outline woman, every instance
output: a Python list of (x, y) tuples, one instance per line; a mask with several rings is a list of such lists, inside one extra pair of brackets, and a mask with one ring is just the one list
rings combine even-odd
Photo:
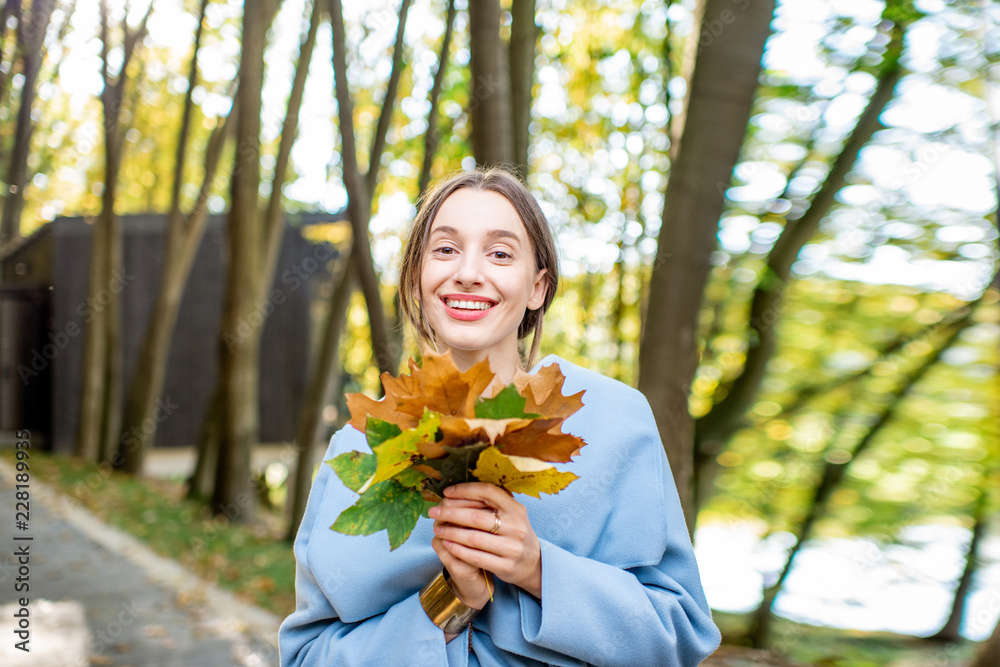
[[(358, 498), (324, 465), (320, 467), (295, 544), (297, 609), (281, 626), (279, 642), (282, 666), (407, 665), (696, 665), (717, 647), (720, 637), (708, 610), (675, 488), (648, 403), (639, 391), (550, 354), (532, 369), (555, 362), (566, 377), (562, 393), (569, 395), (584, 389), (583, 406), (562, 427), (588, 443), (566, 468), (580, 477), (556, 496), (514, 498), (491, 484), (465, 483), (446, 488), (444, 500), (418, 523), (406, 544), (391, 552), (383, 532), (365, 537), (344, 535), (328, 529), (338, 515)], [(553, 299), (558, 281), (556, 253), (550, 230), (536, 201), (517, 179), (502, 170), (461, 173), (439, 184), (423, 201), (407, 242), (400, 278), (400, 305), (423, 345), (450, 354), (461, 371), (487, 357), (496, 378), (484, 396), (508, 384), (523, 363), (518, 343), (533, 333), (527, 367), (538, 352), (544, 314)], [(325, 460), (350, 450), (369, 451), (364, 435), (349, 425), (334, 435)]]

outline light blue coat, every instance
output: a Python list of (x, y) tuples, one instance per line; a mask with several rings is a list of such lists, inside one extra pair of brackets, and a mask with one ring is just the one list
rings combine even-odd
[[(417, 592), (442, 569), (431, 545), (433, 521), (422, 517), (407, 542), (391, 553), (385, 531), (364, 537), (340, 534), (329, 529), (341, 511), (354, 503), (357, 497), (324, 463), (319, 469), (295, 543), (297, 608), (279, 628), (281, 667), (416, 666), (603, 665), (685, 667), (697, 665), (719, 645), (720, 635), (710, 615), (676, 491), (648, 402), (638, 390), (550, 354), (532, 369), (556, 362), (566, 377), (562, 393), (569, 395), (585, 388), (584, 407), (564, 423), (563, 430), (578, 435), (587, 443), (573, 462), (555, 465), (580, 477), (557, 495), (537, 499), (519, 494), (542, 546), (542, 603), (520, 589), (497, 579), (494, 599), (474, 621), (469, 654), (467, 632), (448, 642), (422, 609)], [(349, 450), (370, 451), (364, 435), (349, 425), (334, 435), (324, 461)]]

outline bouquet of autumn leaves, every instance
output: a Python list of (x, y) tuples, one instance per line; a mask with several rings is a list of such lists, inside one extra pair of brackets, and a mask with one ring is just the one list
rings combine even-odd
[(565, 378), (555, 363), (532, 375), (518, 370), (511, 383), (488, 399), (480, 396), (495, 377), (486, 359), (460, 373), (449, 354), (426, 355), (420, 368), (410, 359), (410, 374), (396, 377), (383, 373), (384, 400), (376, 401), (360, 393), (347, 395), (352, 425), (365, 434), (372, 453), (349, 451), (327, 461), (346, 486), (361, 495), (355, 504), (342, 512), (330, 528), (345, 534), (368, 535), (386, 528), (392, 551), (405, 542), (420, 516), (427, 516), (427, 509), (441, 501), (443, 489), (453, 484), (472, 481), (492, 483), (505, 490), (540, 497), (540, 493), (556, 494), (578, 477), (574, 473), (558, 471), (551, 462), (569, 462), (585, 443), (580, 437), (560, 432), (563, 421), (582, 407), (582, 392), (565, 397), (561, 390)]

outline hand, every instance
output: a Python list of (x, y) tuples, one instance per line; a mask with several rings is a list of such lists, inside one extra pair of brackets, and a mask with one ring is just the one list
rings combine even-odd
[[(434, 519), (435, 536), (432, 545), (451, 575), (456, 594), (469, 606), (482, 608), (472, 603), (490, 599), (481, 569), (494, 574), (502, 580), (519, 587), (538, 598), (541, 598), (541, 561), (539, 541), (530, 524), (525, 507), (506, 492), (492, 484), (474, 482), (453, 485), (444, 490), (445, 499), (428, 513)], [(495, 534), (490, 533), (495, 528), (497, 516), (500, 520), (500, 527)]]

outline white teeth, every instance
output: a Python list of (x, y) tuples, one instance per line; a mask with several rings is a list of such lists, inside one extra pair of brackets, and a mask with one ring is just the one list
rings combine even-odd
[(490, 302), (478, 301), (453, 300), (449, 299), (445, 301), (449, 307), (458, 309), (479, 310), (488, 310), (491, 306)]

